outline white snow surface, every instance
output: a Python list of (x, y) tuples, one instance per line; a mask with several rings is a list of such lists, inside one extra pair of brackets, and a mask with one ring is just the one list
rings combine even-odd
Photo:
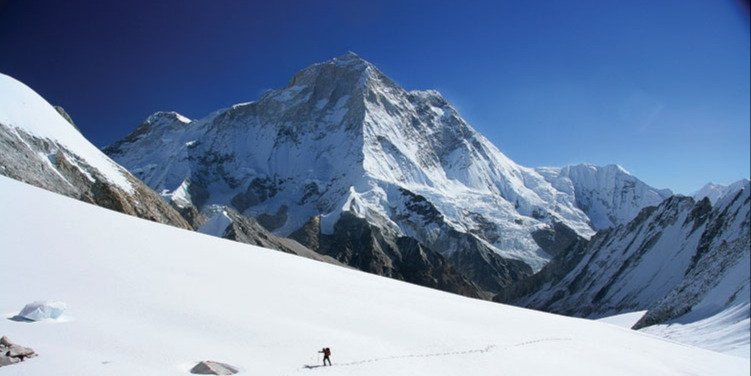
[(60, 318), (67, 307), (64, 302), (48, 301), (36, 301), (25, 305), (23, 309), (18, 313), (17, 317), (28, 320), (37, 321), (52, 319), (53, 320)]
[(735, 356), (747, 358), (751, 357), (751, 347), (749, 343), (749, 331), (751, 324), (749, 317), (749, 303), (732, 306), (715, 315), (691, 322), (684, 319), (680, 319), (666, 324), (659, 324), (640, 329), (640, 331), (682, 343), (699, 346)]
[(635, 325), (644, 315), (648, 310), (643, 310), (641, 311), (629, 312), (601, 318), (597, 319), (597, 321), (619, 326), (625, 328), (629, 329)]
[[(40, 356), (3, 369), (3, 375), (185, 375), (198, 360), (214, 360), (242, 367), (242, 374), (293, 375), (324, 371), (329, 375), (526, 375), (749, 375), (748, 360), (690, 346), (665, 341), (652, 336), (593, 321), (559, 316), (468, 298), (273, 251), (211, 237), (123, 215), (0, 177), (0, 234), (2, 254), (0, 273), (6, 281), (24, 281), (22, 287), (9, 283), (0, 284), (0, 310), (10, 311), (36, 296), (53, 296), (65, 301), (76, 320), (51, 324), (0, 320), (0, 332), (16, 342), (32, 347)], [(303, 365), (316, 365), (316, 351), (325, 346), (332, 349), (333, 368), (303, 369)], [(31, 269), (36, 277), (28, 278)]]
[[(127, 172), (93, 145), (64, 118), (43, 98), (29, 87), (11, 77), (0, 73), (0, 123), (26, 132), (37, 137), (54, 141), (72, 151), (95, 168), (109, 181), (129, 193), (133, 193), (133, 188), (126, 176)], [(42, 159), (47, 161), (46, 155)]]

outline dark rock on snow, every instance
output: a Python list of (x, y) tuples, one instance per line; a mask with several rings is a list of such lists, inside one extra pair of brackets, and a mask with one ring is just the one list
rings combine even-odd
[(190, 372), (194, 374), (211, 375), (232, 375), (238, 373), (239, 369), (236, 367), (223, 363), (211, 361), (201, 361), (192, 368)]
[(10, 365), (24, 361), (25, 359), (38, 356), (33, 349), (17, 345), (11, 342), (5, 335), (0, 338), (0, 367)]

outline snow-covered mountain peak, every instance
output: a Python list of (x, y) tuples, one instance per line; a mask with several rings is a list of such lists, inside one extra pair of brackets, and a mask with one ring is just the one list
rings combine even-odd
[(363, 65), (373, 67), (373, 65), (364, 59), (354, 52), (348, 50), (348, 52), (340, 56), (334, 58), (329, 60), (339, 65), (350, 66), (354, 65), (361, 66)]
[(717, 203), (724, 196), (735, 193), (748, 184), (749, 180), (747, 179), (742, 179), (728, 185), (717, 184), (711, 182), (706, 184), (699, 190), (692, 194), (693, 198), (698, 201), (706, 197), (711, 201), (713, 205)]
[[(303, 69), (293, 76), (287, 88), (299, 86), (309, 86), (313, 87), (322, 84), (326, 86), (334, 76), (340, 87), (348, 86), (349, 90), (364, 89), (368, 80), (374, 77), (385, 77), (375, 66), (355, 54), (351, 52), (324, 62), (314, 64)], [(345, 94), (353, 94), (349, 92)]]
[[(269, 91), (257, 101), (237, 105), (186, 124), (174, 120), (166, 127), (142, 127), (105, 151), (159, 192), (172, 192), (190, 180), (197, 207), (212, 204), (230, 206), (248, 216), (276, 218), (271, 229), (279, 235), (287, 236), (318, 216), (322, 233), (330, 236), (344, 211), (397, 236), (411, 237), (446, 255), (467, 246), (446, 237), (462, 234), (475, 238), (502, 256), (524, 260), (537, 269), (550, 257), (532, 237), (532, 233), (560, 222), (586, 238), (594, 233), (587, 215), (577, 204), (573, 183), (559, 184), (538, 171), (518, 165), (474, 129), (440, 93), (434, 90), (405, 90), (370, 63), (353, 53), (309, 66), (296, 73), (285, 88)], [(627, 207), (635, 213), (645, 205), (638, 194)], [(591, 189), (613, 189), (615, 184), (594, 185)], [(604, 168), (605, 175), (617, 176), (620, 172)], [(621, 216), (613, 215), (611, 223), (620, 223)], [(619, 201), (622, 194), (619, 190), (611, 200)]]
[(665, 189), (660, 190), (651, 187), (632, 175), (624, 168), (615, 164), (600, 166), (589, 164), (580, 164), (556, 168), (540, 168), (536, 169), (557, 189), (572, 195), (577, 207), (584, 211), (589, 217), (593, 228), (597, 230), (615, 226), (630, 221), (646, 206), (655, 206), (672, 195), (672, 191)]
[(192, 120), (176, 112), (172, 111), (159, 111), (149, 116), (145, 122), (150, 124), (156, 126), (167, 124), (171, 125), (177, 122), (185, 124), (189, 124)]

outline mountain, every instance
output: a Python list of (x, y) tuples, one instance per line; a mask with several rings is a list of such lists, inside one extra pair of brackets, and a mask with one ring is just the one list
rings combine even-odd
[[(748, 360), (675, 343), (603, 323), (560, 316), (467, 298), (348, 269), (158, 224), (89, 205), (0, 176), (0, 247), (3, 251), (0, 272), (6, 282), (0, 285), (0, 312), (16, 313), (27, 303), (40, 299), (62, 300), (68, 306), (61, 319), (32, 323), (0, 319), (0, 333), (35, 350), (40, 356), (2, 368), (2, 375), (186, 375), (199, 360), (213, 360), (233, 365), (249, 375), (317, 374), (359, 376), (392, 375), (572, 375), (748, 375)], [(316, 351), (323, 347), (331, 347), (333, 367), (306, 369), (318, 365)]]
[[(210, 205), (230, 206), (242, 214), (253, 218), (277, 235), (295, 238), (305, 246), (356, 267), (386, 275), (420, 274), (433, 281), (437, 270), (454, 270), (477, 287), (479, 295), (491, 296), (511, 282), (539, 270), (561, 246), (553, 240), (558, 230), (586, 238), (595, 233), (574, 189), (589, 192), (612, 183), (555, 176), (516, 164), (462, 119), (457, 112), (437, 91), (406, 91), (368, 62), (352, 53), (311, 66), (295, 74), (285, 88), (268, 92), (256, 102), (241, 103), (194, 121), (172, 111), (153, 114), (130, 135), (104, 149), (108, 155), (159, 192), (202, 210)], [(611, 203), (628, 203), (606, 211), (616, 221), (627, 217), (634, 207), (655, 204), (645, 185), (635, 195), (622, 184), (611, 195)], [(412, 272), (409, 260), (415, 246), (422, 250), (421, 266)], [(578, 182), (569, 188), (564, 181)], [(465, 288), (461, 282), (453, 292)]]
[(576, 206), (586, 213), (594, 230), (601, 230), (630, 222), (644, 207), (657, 205), (674, 194), (668, 189), (659, 190), (652, 188), (630, 174), (623, 168), (617, 165), (597, 166), (584, 164), (559, 168), (537, 168), (538, 172), (559, 191), (569, 194)]
[[(751, 187), (747, 180), (742, 187), (725, 195), (713, 206), (707, 197), (697, 202), (691, 197), (673, 196), (657, 206), (644, 208), (631, 223), (598, 232), (590, 241), (579, 241), (557, 256), (536, 275), (513, 286), (497, 299), (523, 306), (568, 315), (594, 318), (629, 312), (647, 310), (646, 314), (634, 325), (635, 330), (657, 325), (681, 324), (686, 331), (709, 322), (717, 332), (712, 339), (701, 344), (710, 348), (748, 355), (749, 339), (751, 252)], [(679, 337), (675, 326), (672, 335)]]
[[(70, 116), (62, 107), (50, 105), (34, 91), (8, 76), (0, 75), (0, 91), (7, 100), (0, 103), (0, 173), (15, 179), (87, 202), (128, 214), (183, 228), (203, 231), (212, 223), (215, 231), (212, 235), (222, 237), (244, 243), (262, 246), (338, 265), (343, 265), (334, 259), (319, 254), (290, 239), (280, 238), (274, 235), (257, 223), (255, 219), (243, 216), (230, 208), (212, 207), (201, 213), (189, 200), (180, 199), (180, 189), (171, 194), (166, 200), (105, 155), (82, 136)], [(223, 213), (221, 217), (232, 218), (232, 223), (222, 228), (217, 228), (219, 213)]]
[(714, 204), (724, 196), (728, 194), (732, 194), (736, 192), (748, 183), (749, 179), (743, 179), (726, 186), (724, 185), (712, 183), (708, 183), (699, 190), (691, 195), (697, 201), (699, 201), (705, 197), (707, 197)]
[(114, 210), (182, 228), (192, 227), (178, 213), (148, 187), (110, 159), (83, 137), (75, 127), (66, 112), (61, 108), (54, 108), (35, 92), (20, 82), (0, 73), (0, 170), (1, 174), (55, 192)]

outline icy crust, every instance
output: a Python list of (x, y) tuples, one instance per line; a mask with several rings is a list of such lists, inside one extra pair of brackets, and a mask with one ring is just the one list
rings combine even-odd
[(106, 180), (129, 193), (133, 193), (134, 189), (128, 179), (126, 172), (88, 141), (64, 118), (48, 103), (34, 91), (22, 83), (6, 75), (0, 74), (0, 124), (19, 129), (28, 134), (58, 143), (68, 150), (74, 150), (79, 157), (98, 170)]
[[(23, 289), (12, 283), (0, 283), (0, 309), (10, 313), (31, 298), (52, 293), (75, 309), (76, 320), (54, 325), (39, 325), (0, 319), (0, 333), (35, 349), (40, 356), (2, 369), (3, 375), (176, 375), (188, 375), (198, 360), (213, 359), (243, 370), (240, 375), (275, 375), (316, 374), (358, 376), (407, 375), (420, 376), (467, 375), (546, 375), (572, 376), (589, 375), (625, 376), (630, 375), (748, 375), (748, 360), (661, 340), (652, 336), (596, 322), (559, 316), (468, 298), (265, 249), (198, 234), (120, 214), (0, 177), (0, 208), (0, 237), (3, 252), (0, 273), (8, 281), (23, 281)], [(317, 366), (317, 349), (331, 347), (333, 368), (304, 369), (304, 365)], [(34, 278), (29, 278), (29, 269), (23, 265), (33, 265)], [(24, 242), (14, 241), (24, 234)]]
[[(342, 212), (349, 212), (401, 235), (407, 235), (432, 246), (449, 230), (473, 234), (502, 256), (523, 260), (538, 270), (550, 257), (533, 240), (531, 233), (561, 222), (586, 238), (594, 234), (590, 217), (582, 210), (572, 189), (536, 170), (517, 165), (471, 127), (437, 91), (405, 91), (368, 62), (351, 53), (329, 61), (313, 65), (295, 74), (287, 87), (266, 93), (259, 101), (236, 105), (188, 123), (175, 118), (155, 126), (151, 118), (125, 139), (105, 149), (106, 153), (156, 190), (168, 194), (179, 192), (186, 178), (204, 195), (191, 195), (194, 205), (231, 205), (248, 216), (275, 215), (285, 206), (286, 221), (272, 231), (284, 237), (303, 226), (311, 217), (320, 215), (323, 234), (331, 233)], [(603, 209), (616, 222), (628, 219), (633, 211), (655, 203), (647, 186), (627, 174), (628, 182), (637, 182), (644, 197), (621, 197), (620, 186), (598, 184), (584, 185), (589, 191), (603, 188), (616, 189), (609, 201), (626, 204)], [(445, 226), (431, 226), (430, 221), (404, 206), (400, 188), (423, 197), (438, 211)], [(428, 231), (414, 231), (420, 227), (433, 229)]]

